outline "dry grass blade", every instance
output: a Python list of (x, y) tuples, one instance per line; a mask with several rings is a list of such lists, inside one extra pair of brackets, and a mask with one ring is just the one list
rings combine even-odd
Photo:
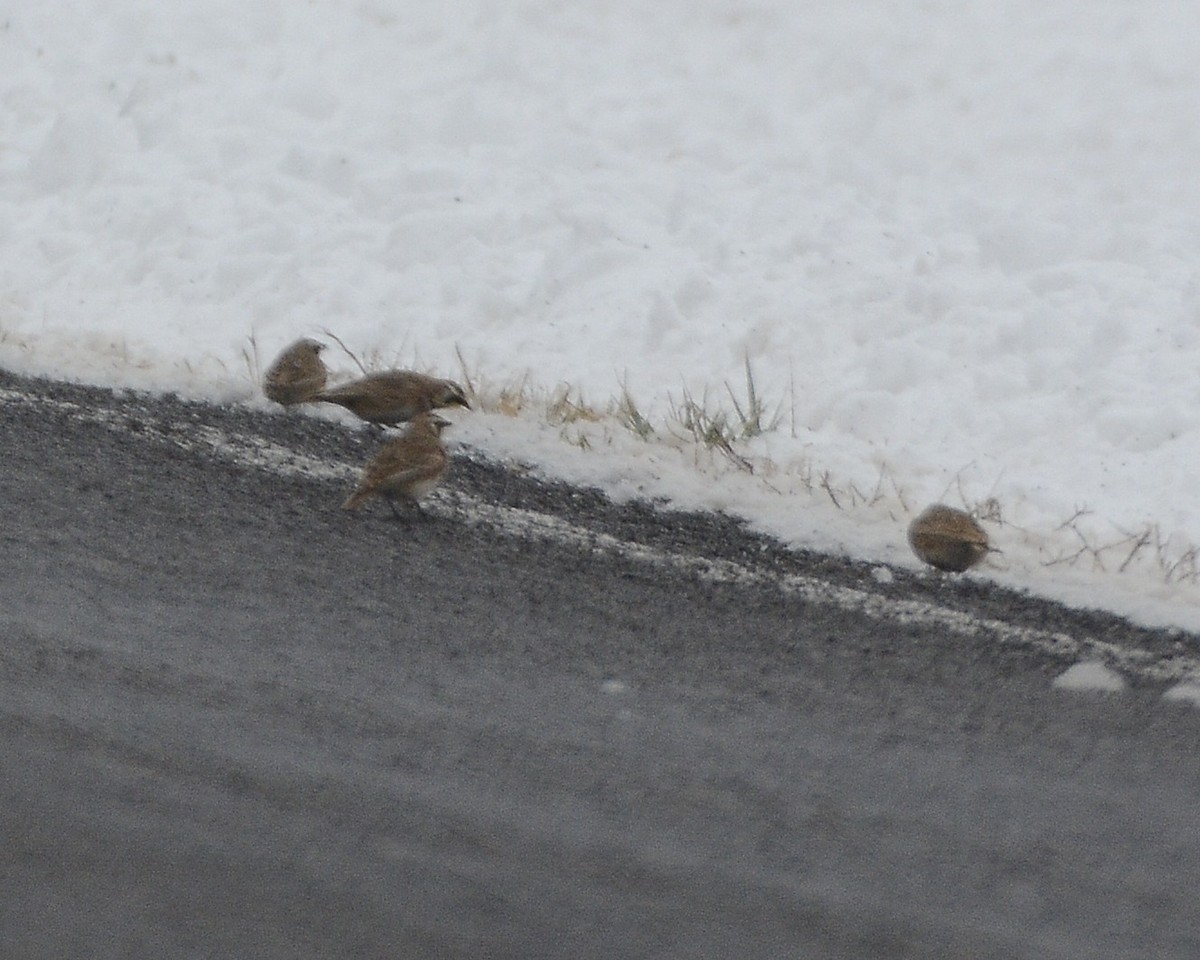
[(258, 384), (262, 381), (262, 376), (260, 356), (256, 335), (253, 331), (248, 338), (250, 346), (249, 351), (243, 346), (242, 355), (252, 382)]
[(477, 405), (478, 399), (478, 391), (476, 387), (474, 379), (471, 375), (460, 345), (455, 343), (455, 352), (459, 365), (463, 382), (465, 386), (468, 397), (472, 402), (473, 406)]
[(359, 369), (364, 376), (369, 373), (368, 369), (354, 352), (335, 334), (327, 328), (322, 328), (322, 333), (336, 343), (341, 349), (354, 363)]

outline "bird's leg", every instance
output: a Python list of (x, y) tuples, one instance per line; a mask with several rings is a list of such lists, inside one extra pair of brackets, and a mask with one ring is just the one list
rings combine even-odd
[(393, 519), (397, 521), (402, 521), (404, 518), (398, 509), (395, 502), (395, 498), (391, 496), (384, 497), (391, 510)]

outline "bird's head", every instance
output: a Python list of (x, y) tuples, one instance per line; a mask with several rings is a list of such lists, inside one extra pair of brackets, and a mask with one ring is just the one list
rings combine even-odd
[(427, 430), (439, 436), (444, 428), (452, 425), (452, 422), (432, 412), (426, 412), (416, 416), (412, 422), (412, 429)]
[(460, 406), (471, 410), (470, 404), (462, 387), (454, 381), (444, 379), (441, 383), (441, 391), (438, 406)]

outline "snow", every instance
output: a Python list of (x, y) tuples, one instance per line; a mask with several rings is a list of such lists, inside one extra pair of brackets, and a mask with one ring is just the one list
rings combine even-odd
[(610, 695), (621, 695), (629, 692), (629, 686), (623, 681), (615, 679), (610, 679), (605, 681), (600, 685), (601, 692)]
[(1200, 707), (1200, 683), (1192, 682), (1187, 682), (1174, 685), (1166, 690), (1162, 695), (1164, 700)]
[[(736, 513), (789, 542), (916, 569), (903, 536), (910, 515), (936, 500), (983, 508), (998, 552), (972, 574), (1084, 606), (1105, 606), (1144, 622), (1200, 629), (1200, 506), (1191, 481), (1200, 435), (1200, 182), (1193, 173), (1200, 146), (1199, 8), (1174, 3), (888, 0), (799, 8), (786, 0), (620, 0), (433, 3), (421, 0), (193, 1), (65, 0), (0, 9), (0, 366), (257, 405), (256, 375), (293, 338), (331, 331), (365, 359), (435, 371), (500, 386), (524, 382), (535, 395), (516, 418), (495, 410), (459, 417), (458, 440), (613, 493)], [(714, 408), (747, 401), (746, 362), (778, 428), (737, 444), (756, 472), (692, 443), (670, 417), (686, 393)], [(560, 384), (600, 409), (626, 387), (657, 433), (646, 443), (611, 419), (570, 421), (545, 409)]]
[(1075, 664), (1054, 680), (1054, 686), (1059, 689), (1080, 692), (1119, 692), (1125, 689), (1126, 683), (1120, 675), (1100, 662), (1090, 661)]

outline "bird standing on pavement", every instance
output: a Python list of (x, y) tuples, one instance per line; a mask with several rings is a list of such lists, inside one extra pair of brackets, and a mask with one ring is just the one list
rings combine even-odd
[(396, 519), (402, 519), (394, 501), (398, 499), (414, 504), (434, 488), (448, 469), (448, 456), (439, 434), (450, 422), (433, 413), (418, 413), (404, 434), (388, 442), (366, 465), (357, 489), (342, 505), (345, 510), (354, 511), (373, 496), (381, 496), (387, 501)]
[(920, 560), (940, 570), (951, 572), (963, 572), (978, 563), (991, 549), (986, 532), (970, 513), (940, 504), (934, 504), (926, 509), (913, 520), (908, 529), (908, 540), (914, 552)]
[(351, 382), (316, 393), (313, 399), (343, 406), (365, 421), (378, 424), (393, 425), (411, 420), (419, 414), (440, 408), (457, 405), (470, 409), (470, 405), (461, 386), (451, 380), (435, 378), (412, 371), (395, 370), (370, 374)]
[(312, 400), (325, 386), (328, 378), (328, 370), (320, 356), (325, 344), (306, 338), (295, 342), (282, 351), (266, 372), (263, 382), (263, 391), (267, 398), (284, 406), (288, 406)]

